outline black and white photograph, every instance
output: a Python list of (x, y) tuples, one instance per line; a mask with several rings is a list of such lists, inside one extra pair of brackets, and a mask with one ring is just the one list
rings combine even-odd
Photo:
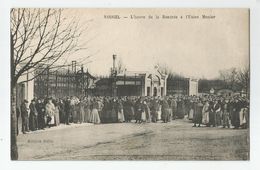
[(11, 8), (10, 13), (10, 63), (11, 129), (10, 133), (11, 139), (10, 155), (12, 160), (168, 160), (172, 161), (185, 160), (241, 160), (246, 161), (250, 160), (250, 33), (250, 9), (246, 8), (191, 8), (64, 8)]

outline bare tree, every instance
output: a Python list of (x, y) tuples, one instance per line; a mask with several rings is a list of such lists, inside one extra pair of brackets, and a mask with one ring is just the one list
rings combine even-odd
[(228, 69), (220, 70), (219, 73), (220, 79), (224, 81), (226, 85), (226, 88), (231, 88), (229, 89), (235, 90), (237, 81), (237, 75), (238, 73), (236, 68), (232, 68)]
[(248, 96), (250, 89), (250, 72), (249, 67), (247, 67), (240, 69), (238, 72), (237, 77), (237, 81), (241, 87), (241, 88), (245, 90), (245, 91)]
[(78, 40), (82, 32), (80, 30), (78, 22), (74, 21), (68, 22), (66, 18), (62, 16), (63, 10), (61, 9), (11, 9), (10, 18), (11, 27), (10, 31), (11, 75), (11, 160), (18, 160), (18, 153), (16, 141), (17, 130), (16, 103), (16, 88), (19, 78), (26, 74), (32, 74), (31, 78), (24, 81), (30, 81), (46, 70), (53, 66), (62, 57), (81, 49), (78, 45)]

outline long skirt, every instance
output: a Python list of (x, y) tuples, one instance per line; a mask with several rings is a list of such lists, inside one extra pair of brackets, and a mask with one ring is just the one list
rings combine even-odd
[(202, 112), (202, 124), (207, 125), (209, 122), (209, 112)]
[(161, 120), (161, 113), (162, 115), (161, 107), (159, 107), (159, 111), (157, 112), (158, 114), (157, 120)]
[(162, 112), (162, 116), (161, 117), (163, 121), (164, 122), (168, 122), (169, 118), (170, 111), (168, 110), (170, 109), (163, 109)]
[[(53, 116), (49, 116), (46, 121), (46, 124), (51, 125), (55, 125), (55, 117)], [(48, 121), (48, 119), (49, 119), (49, 120)]]
[(151, 114), (149, 109), (146, 113), (146, 119), (149, 124), (151, 121)]
[(102, 117), (101, 122), (103, 123), (107, 123), (111, 122), (111, 110), (105, 109), (103, 109), (102, 112)]
[(154, 110), (151, 110), (152, 122), (157, 122), (158, 112)]
[(137, 121), (141, 121), (142, 113), (142, 111), (140, 109), (136, 111), (135, 114), (135, 120)]
[(176, 108), (172, 108), (172, 119), (174, 120), (176, 117), (177, 113), (177, 109)]
[(91, 111), (89, 108), (85, 108), (87, 109), (84, 109), (84, 120), (82, 120), (86, 123), (89, 122)]
[(55, 124), (56, 126), (60, 125), (60, 122), (59, 111), (56, 111), (54, 115), (55, 120)]
[(240, 126), (241, 126), (246, 123), (246, 121), (244, 115), (244, 108), (242, 108), (239, 113)]
[(124, 122), (125, 121), (124, 112), (123, 114), (123, 109), (122, 109), (118, 111), (118, 122)]
[(73, 123), (78, 123), (79, 119), (79, 112), (77, 110), (73, 110), (73, 114), (72, 115), (73, 119)]
[(197, 124), (201, 124), (202, 122), (202, 113), (200, 111), (196, 111), (198, 112), (195, 112), (193, 120), (193, 122)]
[(36, 116), (32, 114), (30, 114), (29, 119), (29, 128), (31, 131), (35, 131), (37, 128), (36, 122), (37, 124), (36, 120), (37, 122), (36, 117)]
[(112, 114), (109, 116), (110, 121), (109, 119), (109, 122), (113, 123), (118, 122), (118, 115), (115, 109), (112, 109), (110, 113)]
[(124, 109), (125, 121), (127, 121), (128, 122), (132, 120), (134, 115), (134, 108), (132, 107), (126, 107), (128, 108)]
[(192, 109), (190, 109), (188, 117), (189, 120), (193, 120), (194, 114), (194, 110)]
[(55, 119), (55, 124), (56, 126), (60, 125), (60, 121), (59, 110), (57, 106), (55, 109), (54, 115)]
[(146, 120), (146, 114), (144, 110), (141, 114), (141, 121), (145, 122)]
[(99, 114), (97, 109), (93, 109), (91, 113), (91, 121), (90, 122), (95, 124), (99, 124), (100, 123), (100, 119)]
[(85, 117), (85, 113), (84, 108), (80, 108), (79, 113), (79, 122), (82, 123), (84, 122)]
[(240, 111), (236, 111), (232, 113), (232, 124), (235, 128), (239, 128), (240, 124), (240, 114), (239, 116)]

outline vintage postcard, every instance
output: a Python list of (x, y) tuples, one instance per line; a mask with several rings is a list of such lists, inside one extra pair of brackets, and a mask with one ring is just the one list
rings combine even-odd
[(10, 10), (11, 70), (11, 160), (169, 160), (173, 161), (184, 160), (250, 160), (250, 106), (250, 45), (249, 40), (250, 10), (246, 8), (191, 8), (68, 8), (64, 9), (52, 8), (13, 8)]

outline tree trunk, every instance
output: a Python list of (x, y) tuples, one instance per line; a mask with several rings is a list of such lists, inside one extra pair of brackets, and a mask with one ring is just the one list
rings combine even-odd
[(17, 124), (16, 107), (16, 86), (12, 86), (11, 89), (11, 160), (16, 160), (18, 159), (18, 155), (17, 140)]

